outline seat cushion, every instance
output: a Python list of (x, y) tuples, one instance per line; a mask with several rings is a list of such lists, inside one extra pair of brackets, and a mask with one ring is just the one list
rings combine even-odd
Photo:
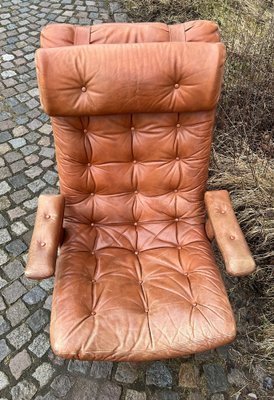
[(136, 361), (175, 357), (202, 351), (225, 344), (233, 340), (235, 333), (235, 325), (232, 312), (221, 277), (214, 260), (210, 244), (207, 240), (201, 224), (193, 230), (200, 233), (192, 241), (181, 246), (172, 245), (172, 241), (162, 242), (162, 246), (147, 248), (139, 252), (129, 246), (123, 247), (121, 238), (128, 227), (124, 226), (116, 230), (117, 238), (120, 234), (120, 246), (114, 240), (112, 246), (108, 240), (104, 248), (101, 244), (89, 251), (83, 249), (68, 251), (65, 243), (57, 266), (51, 325), (51, 342), (54, 352), (62, 357), (97, 360)]

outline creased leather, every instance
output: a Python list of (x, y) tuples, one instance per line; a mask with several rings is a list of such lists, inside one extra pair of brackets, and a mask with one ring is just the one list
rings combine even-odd
[[(215, 112), (216, 95), (220, 87), (221, 75), (216, 76), (209, 73), (207, 83), (209, 89), (207, 110), (199, 110), (204, 95), (203, 91), (197, 96), (195, 111), (176, 112), (158, 112), (148, 113), (147, 104), (161, 101), (156, 92), (148, 93), (137, 113), (126, 113), (118, 93), (110, 100), (120, 106), (118, 113), (103, 115), (79, 115), (79, 102), (70, 109), (71, 116), (52, 117), (61, 192), (66, 200), (64, 216), (64, 239), (57, 262), (50, 331), (53, 351), (63, 357), (96, 360), (135, 361), (174, 357), (205, 350), (226, 344), (235, 338), (235, 322), (223, 283), (206, 236), (204, 199)], [(219, 41), (216, 24), (205, 21), (196, 21), (171, 27), (161, 23), (96, 25), (90, 29), (90, 49), (99, 45), (109, 46), (130, 43), (129, 48), (143, 42), (156, 49), (162, 42), (198, 41), (214, 43)], [(70, 47), (74, 45), (75, 27), (71, 25), (51, 25), (42, 31), (42, 47), (53, 49), (54, 54), (64, 54), (58, 47), (71, 54)], [(167, 79), (177, 83), (168, 57), (160, 60), (167, 75), (160, 83), (166, 88)], [(197, 54), (196, 60), (201, 69), (191, 76), (190, 92), (197, 90), (196, 82), (200, 82), (203, 67)], [(145, 90), (153, 76), (144, 82), (149, 71), (138, 71), (140, 83)], [(85, 55), (79, 50), (88, 46), (78, 45), (77, 49), (83, 57), (80, 61), (83, 83), (85, 78)], [(130, 74), (128, 65), (120, 64), (121, 81)], [(70, 97), (64, 91), (59, 107), (65, 109)], [(118, 71), (116, 67), (119, 60), (113, 56), (113, 64), (109, 62), (109, 68)], [(61, 73), (67, 69), (61, 59), (56, 58)], [(177, 52), (176, 65), (183, 65), (185, 59)], [(201, 58), (211, 44), (204, 47), (198, 43)], [(103, 85), (100, 73), (94, 79), (94, 85)], [(108, 77), (109, 90), (117, 84), (115, 80)], [(214, 56), (211, 61), (213, 70), (219, 62)], [(169, 49), (180, 47), (180, 43), (168, 44)], [(98, 94), (100, 99), (107, 95), (105, 89)], [(50, 82), (50, 68), (47, 83), (60, 85), (54, 80)], [(98, 58), (102, 53), (101, 48), (93, 53)], [(133, 70), (145, 64), (139, 63)]]
[(27, 264), (25, 274), (28, 278), (40, 280), (54, 275), (55, 268), (58, 248), (62, 235), (62, 226), (64, 211), (64, 197), (61, 195), (40, 195), (39, 198), (35, 224), (29, 251)]
[(237, 220), (233, 210), (229, 195), (226, 190), (221, 190), (217, 191), (209, 191), (205, 193), (205, 203), (212, 231), (219, 247), (224, 260), (227, 272), (231, 275), (236, 276), (244, 276), (252, 273), (255, 269), (255, 263)]

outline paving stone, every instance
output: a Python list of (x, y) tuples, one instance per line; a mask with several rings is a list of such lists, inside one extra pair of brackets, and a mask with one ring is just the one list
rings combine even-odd
[[(99, 400), (98, 393), (99, 385), (99, 381), (88, 379), (81, 378), (77, 378), (76, 382), (71, 391), (67, 397), (68, 400)], [(108, 400), (108, 399), (107, 397), (104, 399), (100, 399), (103, 400)], [(117, 400), (113, 398), (114, 399), (109, 399), (110, 400)]]
[(14, 256), (17, 256), (21, 254), (28, 249), (27, 248), (27, 247), (24, 242), (23, 242), (19, 239), (15, 239), (17, 240), (14, 240), (7, 245), (6, 246), (6, 250)]
[(7, 229), (5, 227), (4, 229), (0, 229), (0, 244), (3, 244), (9, 242), (11, 239), (11, 237)]
[(30, 193), (26, 190), (28, 189), (23, 189), (18, 191), (17, 191), (10, 196), (15, 203), (18, 204), (19, 204), (28, 199), (31, 197)]
[(46, 294), (44, 290), (38, 286), (36, 286), (33, 288), (27, 293), (23, 296), (23, 301), (29, 305), (37, 304), (38, 303), (43, 300), (46, 296)]
[(0, 228), (3, 228), (8, 226), (8, 221), (3, 217), (5, 216), (0, 215)]
[(8, 257), (6, 253), (2, 250), (0, 250), (0, 265), (4, 265), (8, 260)]
[(91, 365), (89, 362), (85, 361), (74, 360), (70, 360), (68, 366), (68, 371), (72, 373), (77, 373), (86, 374), (89, 370)]
[(138, 377), (138, 370), (136, 364), (128, 362), (122, 362), (120, 363), (119, 363), (116, 371), (115, 378), (118, 382), (125, 383), (133, 383)]
[(8, 180), (12, 186), (16, 189), (18, 189), (24, 187), (28, 182), (28, 181), (26, 177), (23, 173), (20, 173), (20, 174), (12, 176), (12, 177), (8, 179)]
[(145, 392), (139, 392), (135, 390), (128, 389), (126, 392), (126, 395), (125, 400), (146, 400), (146, 396)]
[(11, 350), (7, 344), (6, 340), (4, 339), (0, 339), (0, 362), (2, 362), (7, 355), (11, 352)]
[(209, 365), (204, 365), (203, 368), (207, 383), (209, 390), (212, 393), (223, 392), (228, 390), (228, 383), (226, 375), (224, 370), (222, 366), (218, 364), (207, 364)]
[(0, 371), (0, 390), (2, 390), (8, 386), (9, 385), (9, 381), (8, 378), (5, 373)]
[(165, 387), (171, 387), (172, 385), (172, 376), (169, 370), (163, 362), (158, 361), (156, 362), (155, 362), (147, 369), (146, 374), (146, 384), (149, 385), (154, 385), (158, 387), (164, 388)]
[(3, 288), (2, 294), (6, 301), (10, 304), (14, 303), (17, 300), (24, 294), (26, 293), (26, 289), (24, 287), (19, 281), (12, 282), (9, 286), (4, 289)]
[(0, 335), (2, 335), (10, 330), (11, 325), (10, 324), (8, 321), (7, 322), (1, 314), (0, 317)]
[(24, 126), (18, 126), (14, 128), (13, 131), (12, 130), (14, 136), (16, 137), (25, 135), (28, 131), (28, 129)]
[(52, 295), (51, 295), (49, 296), (48, 296), (43, 306), (43, 308), (48, 309), (46, 310), (51, 310), (52, 306)]
[(6, 309), (6, 306), (2, 297), (1, 295), (0, 298), (0, 311), (2, 311)]
[(46, 183), (40, 179), (38, 179), (34, 181), (29, 184), (28, 183), (28, 187), (33, 193), (37, 193), (38, 192), (46, 186)]
[(91, 367), (90, 376), (97, 379), (106, 378), (110, 378), (112, 369), (113, 368), (113, 364), (112, 362), (108, 362), (100, 361), (98, 362), (94, 360)]
[(45, 290), (47, 291), (51, 290), (54, 286), (54, 279), (52, 276), (51, 278), (45, 279), (40, 282), (39, 285), (41, 287)]
[(188, 363), (183, 363), (180, 368), (179, 375), (179, 386), (186, 388), (197, 388), (199, 379), (199, 370), (195, 365)]
[(11, 225), (11, 230), (13, 231), (16, 236), (20, 236), (24, 233), (28, 231), (28, 229), (21, 221), (17, 221)]
[[(0, 197), (0, 211), (5, 210), (9, 207), (11, 203), (10, 202), (7, 196), (4, 196)], [(1, 182), (0, 184), (0, 191), (1, 189)]]
[(27, 320), (27, 323), (33, 332), (37, 333), (40, 330), (49, 322), (49, 317), (48, 313), (44, 310), (43, 309), (39, 309), (33, 313)]
[(12, 358), (10, 362), (9, 363), (9, 367), (11, 372), (14, 377), (18, 380), (24, 372), (25, 370), (31, 366), (31, 359), (27, 351), (23, 350), (22, 352), (16, 354), (16, 356)]
[(55, 371), (51, 364), (47, 363), (43, 363), (37, 367), (35, 371), (32, 375), (39, 383), (41, 388), (42, 387), (45, 386), (50, 380), (52, 377)]
[(110, 381), (105, 381), (99, 388), (97, 395), (98, 400), (120, 400), (120, 397), (122, 392), (122, 388), (116, 384)]
[(23, 138), (15, 138), (17, 139), (13, 139), (8, 142), (12, 145), (12, 147), (15, 149), (17, 149), (25, 145), (26, 144), (26, 140)]
[(11, 389), (12, 400), (31, 400), (37, 391), (37, 390), (34, 384), (25, 380), (21, 381), (23, 382), (20, 382), (15, 386)]
[(152, 397), (152, 400), (178, 400), (180, 399), (179, 394), (173, 391), (166, 389), (164, 390), (157, 390)]
[(19, 218), (27, 213), (19, 207), (16, 207), (16, 208), (9, 210), (8, 213), (9, 216), (12, 221)]
[(11, 189), (11, 188), (8, 184), (7, 182), (3, 181), (4, 182), (0, 182), (0, 195), (2, 195), (10, 191)]
[(47, 351), (50, 347), (50, 344), (48, 336), (44, 333), (42, 333), (38, 335), (28, 347), (29, 350), (33, 353), (39, 358), (41, 358)]
[(6, 286), (8, 282), (4, 279), (0, 277), (0, 289), (1, 289)]
[(17, 350), (19, 349), (26, 343), (31, 339), (32, 334), (31, 330), (27, 327), (25, 323), (24, 323), (18, 327), (11, 332), (7, 335), (7, 338), (11, 345), (15, 347)]
[(8, 167), (1, 167), (0, 170), (0, 180), (2, 180), (6, 179), (6, 178), (11, 176), (11, 173)]
[(24, 173), (29, 177), (31, 178), (35, 178), (37, 176), (42, 175), (40, 174), (44, 171), (38, 166), (34, 166), (30, 168)]
[(23, 320), (27, 317), (30, 313), (28, 309), (23, 302), (19, 299), (19, 300), (7, 309), (6, 315), (12, 326), (13, 327), (20, 323)]
[(67, 396), (66, 395), (70, 390), (73, 385), (74, 382), (72, 378), (67, 375), (60, 375), (56, 377), (51, 384), (51, 388), (53, 389), (55, 395), (62, 398), (63, 397)]
[(47, 183), (51, 185), (55, 185), (58, 179), (58, 174), (56, 172), (52, 171), (47, 171), (43, 177), (43, 178)]

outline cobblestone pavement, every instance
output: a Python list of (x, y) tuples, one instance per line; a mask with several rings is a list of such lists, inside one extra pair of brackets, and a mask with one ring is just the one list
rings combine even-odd
[(113, 21), (119, 22), (126, 21), (126, 16), (116, 2), (70, 0), (52, 1), (39, 1), (5, 0), (0, 3), (1, 22), (0, 33), (1, 64), (0, 171), (0, 245), (0, 292), (0, 386), (1, 400), (52, 400), (61, 399), (82, 400), (86, 399), (111, 400), (125, 399), (130, 400), (201, 400), (205, 399), (222, 400), (230, 398), (230, 394), (248, 384), (247, 379), (241, 371), (231, 366), (229, 348), (225, 347), (189, 358), (136, 364), (132, 363), (90, 362), (68, 361), (54, 356), (50, 349), (48, 333), (53, 283), (52, 279), (37, 282), (28, 280), (23, 276), (27, 250), (34, 222), (37, 199), (40, 193), (58, 193), (58, 178), (55, 165), (53, 141), (50, 124), (47, 116), (41, 112), (35, 75), (34, 52), (39, 45), (39, 34), (41, 27), (51, 22), (85, 24)]

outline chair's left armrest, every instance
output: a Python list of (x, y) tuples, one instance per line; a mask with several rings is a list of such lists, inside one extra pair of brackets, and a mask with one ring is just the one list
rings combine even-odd
[(47, 278), (54, 275), (58, 248), (61, 240), (65, 201), (63, 195), (40, 195), (39, 199), (34, 229), (30, 246), (25, 274), (29, 278), (38, 280)]
[(244, 276), (252, 273), (255, 269), (255, 263), (245, 239), (234, 213), (229, 195), (226, 190), (221, 190), (219, 191), (209, 191), (205, 193), (205, 204), (208, 216), (208, 220), (206, 224), (206, 231), (209, 238), (211, 240), (215, 238), (224, 260), (227, 272), (231, 275), (236, 276)]

